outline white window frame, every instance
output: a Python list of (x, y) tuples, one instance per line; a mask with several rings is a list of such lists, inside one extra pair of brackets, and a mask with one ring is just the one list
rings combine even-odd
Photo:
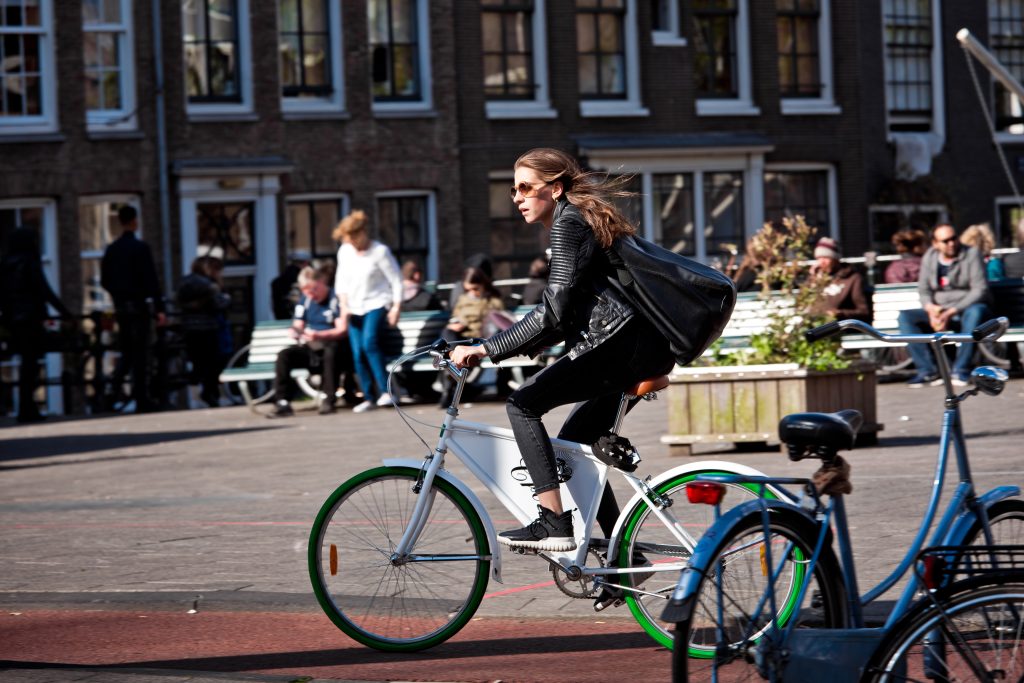
[(83, 21), (83, 32), (115, 33), (117, 42), (119, 57), (121, 106), (116, 109), (86, 110), (88, 132), (95, 133), (135, 131), (138, 127), (135, 72), (133, 3), (128, 0), (119, 0), (121, 21), (117, 24), (94, 24), (86, 28)]
[[(330, 63), (332, 92), (330, 96), (321, 98), (303, 97), (287, 97), (281, 91), (281, 102), (282, 112), (286, 119), (317, 118), (317, 115), (334, 115), (345, 114), (346, 110), (344, 70), (342, 57), (343, 53), (343, 30), (340, 4), (342, 0), (328, 0), (328, 30), (330, 43), (328, 57)], [(278, 1), (277, 30), (280, 35), (280, 0)], [(281, 65), (278, 59), (279, 71)]]
[(696, 112), (698, 116), (760, 116), (761, 110), (753, 102), (750, 25), (749, 0), (737, 0), (736, 33), (737, 98), (696, 98)]
[(382, 191), (374, 194), (373, 212), (375, 225), (379, 225), (379, 218), (378, 211), (380, 199), (416, 197), (427, 199), (427, 241), (426, 280), (437, 281), (440, 274), (438, 248), (437, 201), (435, 192), (431, 190), (413, 189)]
[(771, 150), (771, 146), (751, 146), (747, 148), (730, 148), (717, 151), (711, 148), (657, 152), (649, 149), (586, 150), (591, 167), (618, 173), (633, 173), (641, 178), (644, 223), (641, 229), (644, 237), (653, 241), (660, 239), (655, 229), (652, 176), (656, 174), (689, 173), (693, 175), (694, 197), (694, 258), (703, 262), (712, 260), (707, 253), (704, 231), (706, 220), (704, 205), (704, 173), (737, 172), (742, 173), (744, 210), (744, 238), (749, 239), (762, 227), (764, 220), (764, 155)]
[(820, 96), (816, 98), (780, 98), (780, 107), (782, 115), (838, 115), (843, 112), (834, 99), (834, 80), (832, 55), (831, 0), (819, 0), (818, 39), (818, 65), (821, 90)]
[(644, 107), (641, 100), (639, 38), (638, 33), (636, 0), (627, 0), (623, 26), (626, 67), (626, 99), (611, 100), (587, 99), (580, 95), (580, 114), (584, 117), (645, 117), (650, 115), (650, 110)]
[[(61, 292), (56, 202), (52, 199), (36, 197), (0, 200), (0, 209), (42, 208), (43, 222), (40, 249), (43, 272), (53, 291), (59, 296)], [(61, 385), (54, 385), (47, 388), (47, 413), (58, 414), (62, 412), (63, 402), (63, 391)], [(61, 353), (47, 353), (44, 360), (47, 377), (60, 377), (63, 369)], [(52, 315), (57, 313), (48, 305), (48, 312)], [(18, 393), (14, 391), (14, 403), (18, 402)], [(13, 364), (12, 360), (5, 360), (4, 364)]]
[[(339, 218), (343, 218), (351, 212), (351, 199), (349, 193), (302, 193), (298, 194), (292, 194), (284, 196), (285, 212), (285, 254), (287, 258), (291, 251), (291, 246), (287, 241), (287, 237), (289, 226), (287, 221), (288, 211), (287, 213), (288, 205), (292, 203), (301, 203), (335, 201), (339, 202)], [(315, 254), (311, 254), (311, 258), (316, 258)]]
[[(141, 196), (136, 194), (100, 194), (98, 195), (80, 195), (78, 199), (78, 213), (80, 213), (83, 204), (93, 205), (98, 204), (129, 205), (138, 210), (139, 226), (135, 234), (139, 239), (143, 239), (143, 230)], [(89, 259), (102, 259), (108, 244), (97, 250), (85, 250), (79, 252), (80, 262)], [(113, 311), (113, 304), (110, 300), (109, 305), (96, 307), (89, 309), (95, 311)], [(112, 237), (117, 240), (118, 235)], [(89, 304), (85, 300), (82, 304)], [(78, 226), (80, 231), (82, 226)]]
[[(932, 35), (933, 47), (931, 57), (932, 83), (932, 109), (930, 130), (917, 132), (897, 131), (892, 130), (893, 120), (890, 114), (890, 109), (887, 97), (885, 103), (886, 127), (888, 132), (887, 141), (892, 142), (895, 136), (903, 134), (918, 134), (929, 132), (936, 134), (943, 143), (945, 139), (945, 111), (943, 57), (942, 46), (943, 35), (941, 30), (942, 18), (941, 0), (931, 0), (932, 24)], [(884, 74), (884, 66), (885, 26), (884, 17), (881, 24), (883, 53), (883, 93), (888, 90)], [(938, 150), (933, 150), (933, 156), (938, 155)], [(907, 119), (902, 122), (913, 122)], [(937, 147), (941, 150), (942, 143)]]
[(679, 4), (679, 0), (667, 0), (668, 18), (668, 26), (660, 30), (652, 30), (651, 37), (653, 45), (666, 47), (679, 46), (686, 46), (688, 43), (681, 31), (681, 21)]
[(546, 21), (546, 0), (534, 0), (534, 7), (531, 19), (533, 58), (533, 70), (535, 82), (535, 97), (531, 100), (512, 101), (504, 100), (488, 100), (485, 104), (487, 119), (540, 119), (557, 118), (558, 112), (551, 107), (549, 87)]
[[(238, 61), (241, 101), (237, 103), (190, 103), (186, 87), (182, 89), (187, 117), (192, 122), (236, 120), (252, 120), (256, 118), (254, 111), (251, 47), (251, 24), (249, 0), (237, 0), (237, 10), (238, 46), (239, 50)], [(181, 48), (184, 64), (184, 34)]]
[[(993, 202), (994, 211), (993, 215), (997, 220), (1000, 215), (1000, 209), (1006, 206), (1018, 206), (1019, 202), (1017, 198), (1013, 196), (996, 196)], [(1010, 237), (1012, 243), (1014, 226), (1006, 226), (1011, 232)], [(1018, 247), (1024, 251), (1024, 243)], [(998, 244), (996, 248), (1001, 248)]]
[[(994, 140), (1000, 144), (1018, 144), (1024, 141), (1024, 124), (1016, 124), (1010, 128), (1021, 128), (1017, 132), (1010, 130), (996, 131), (994, 135)], [(996, 88), (1006, 88), (994, 78), (991, 79), (991, 91), (990, 100), (992, 109), (993, 127), (995, 124), (995, 102)], [(1011, 102), (1019, 109), (1024, 107), (1024, 99), (1014, 96), (1010, 92)], [(987, 23), (991, 20), (990, 15), (987, 15)], [(991, 50), (991, 39), (989, 46)]]
[[(827, 193), (829, 224), (829, 236), (841, 241), (841, 231), (839, 221), (838, 192), (838, 185), (836, 169), (833, 164), (820, 163), (785, 162), (765, 164), (764, 173), (776, 172), (787, 173), (812, 172), (827, 171)], [(764, 221), (762, 204), (762, 223)], [(763, 191), (763, 178), (762, 180), (762, 193)]]
[[(0, 136), (55, 133), (59, 128), (57, 101), (57, 85), (54, 26), (53, 0), (39, 0), (40, 16), (40, 27), (16, 27), (10, 32), (19, 34), (32, 33), (39, 37), (39, 47), (42, 113), (38, 115), (24, 116), (0, 116)], [(5, 29), (0, 27), (0, 36), (5, 35)]]
[(379, 102), (374, 100), (371, 83), (371, 95), (372, 111), (375, 116), (400, 116), (410, 115), (414, 116), (433, 111), (432, 76), (431, 47), (431, 24), (429, 20), (429, 0), (415, 0), (417, 13), (418, 47), (418, 55), (420, 66), (420, 99), (412, 101), (393, 101)]

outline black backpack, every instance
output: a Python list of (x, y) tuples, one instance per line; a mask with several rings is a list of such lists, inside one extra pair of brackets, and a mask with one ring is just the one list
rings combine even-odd
[(613, 282), (635, 308), (639, 311), (667, 338), (677, 362), (681, 365), (687, 365), (701, 355), (721, 334), (729, 320), (736, 301), (736, 288), (731, 279), (719, 271), (635, 236), (624, 236), (617, 239), (606, 252), (617, 274)]

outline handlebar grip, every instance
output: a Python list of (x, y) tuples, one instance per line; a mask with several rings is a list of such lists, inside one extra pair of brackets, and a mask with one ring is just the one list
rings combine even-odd
[(971, 333), (971, 335), (975, 341), (980, 341), (991, 334), (999, 330), (1002, 325), (1004, 324), (1005, 318), (996, 318), (987, 321), (975, 328)]
[(805, 331), (804, 336), (808, 342), (814, 342), (834, 335), (841, 331), (841, 327), (838, 321), (833, 321), (821, 326)]

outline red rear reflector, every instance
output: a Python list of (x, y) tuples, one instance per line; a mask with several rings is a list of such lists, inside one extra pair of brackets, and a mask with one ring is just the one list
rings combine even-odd
[(923, 559), (924, 568), (923, 575), (924, 584), (928, 590), (937, 590), (942, 584), (945, 577), (945, 561), (941, 556), (935, 555), (926, 555)]
[(722, 500), (726, 492), (726, 487), (722, 484), (714, 482), (690, 482), (686, 484), (686, 490), (688, 501), (692, 504), (718, 505)]

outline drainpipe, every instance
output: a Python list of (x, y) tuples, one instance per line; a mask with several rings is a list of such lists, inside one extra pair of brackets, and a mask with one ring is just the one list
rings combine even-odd
[(159, 180), (160, 222), (162, 241), (165, 294), (169, 300), (173, 285), (173, 273), (171, 249), (168, 163), (165, 111), (164, 85), (164, 69), (162, 51), (162, 30), (159, 0), (151, 0), (154, 61), (154, 77)]

